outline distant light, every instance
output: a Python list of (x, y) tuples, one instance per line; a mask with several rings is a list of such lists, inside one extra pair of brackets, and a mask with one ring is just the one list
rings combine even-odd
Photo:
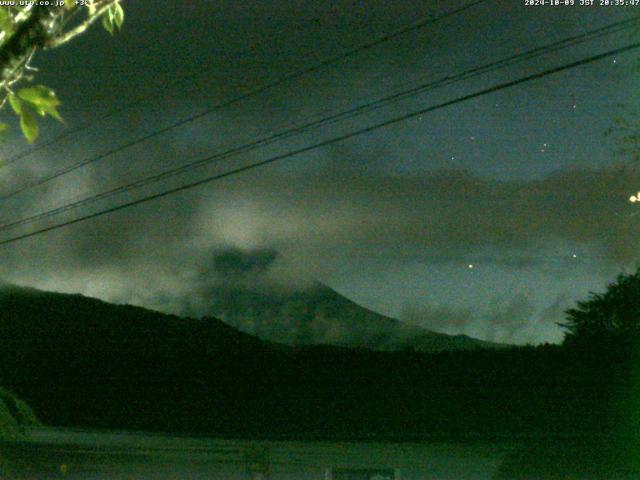
[(475, 140), (475, 136), (471, 136), (470, 138), (472, 141)]
[(455, 156), (452, 156), (451, 159), (454, 160), (455, 160)]
[(636, 203), (638, 200), (638, 198), (634, 195), (629, 198), (629, 201), (632, 203)]
[(575, 254), (572, 255), (573, 258), (577, 258), (577, 255)]
[(473, 269), (474, 267), (474, 265), (473, 264), (469, 264), (468, 267), (469, 269)]
[(617, 62), (617, 60), (615, 59), (613, 59), (613, 63), (616, 64)]
[(575, 103), (572, 108), (575, 109), (577, 108), (577, 106)]

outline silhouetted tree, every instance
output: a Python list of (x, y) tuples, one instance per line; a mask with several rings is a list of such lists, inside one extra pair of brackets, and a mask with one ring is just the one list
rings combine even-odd
[(631, 345), (636, 344), (640, 338), (640, 269), (632, 274), (620, 274), (614, 283), (608, 285), (604, 293), (591, 293), (588, 300), (577, 302), (577, 307), (567, 310), (566, 322), (559, 324), (566, 329), (565, 344), (570, 345)]
[[(505, 457), (495, 478), (500, 480), (562, 478), (640, 478), (640, 458), (637, 454), (637, 447), (640, 436), (640, 417), (637, 413), (640, 402), (640, 386), (636, 380), (640, 372), (638, 345), (640, 340), (640, 269), (633, 274), (620, 274), (613, 283), (607, 285), (604, 293), (590, 293), (589, 299), (577, 302), (577, 306), (566, 311), (566, 322), (559, 324), (566, 329), (565, 346), (579, 348), (564, 348), (555, 361), (550, 349), (541, 365), (546, 365), (550, 382), (547, 390), (536, 394), (540, 398), (556, 393), (560, 403), (544, 412), (541, 408), (536, 414), (548, 418), (548, 427), (540, 437), (532, 436)], [(551, 372), (558, 373), (554, 380)]]

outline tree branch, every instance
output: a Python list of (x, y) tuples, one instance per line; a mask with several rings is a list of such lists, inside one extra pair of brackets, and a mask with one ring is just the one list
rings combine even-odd
[(34, 6), (26, 20), (21, 24), (13, 34), (0, 48), (0, 88), (4, 88), (11, 80), (20, 75), (30, 57), (37, 48), (43, 48), (53, 34), (54, 35), (63, 16), (63, 7), (50, 7)]
[(71, 30), (58, 36), (52, 38), (46, 43), (46, 48), (54, 48), (66, 43), (84, 32), (99, 18), (106, 12), (115, 1), (116, 0), (108, 0), (92, 14), (83, 22)]

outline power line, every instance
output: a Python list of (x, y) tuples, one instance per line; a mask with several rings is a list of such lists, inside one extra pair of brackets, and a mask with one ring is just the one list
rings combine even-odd
[(463, 12), (489, 0), (476, 0), (461, 7), (446, 12), (436, 17), (430, 16), (415, 23), (336, 55), (330, 57), (310, 66), (286, 75), (214, 106), (199, 113), (187, 117), (172, 124), (135, 139), (91, 158), (62, 169), (49, 175), (23, 185), (4, 195), (0, 196), (0, 200), (7, 200), (27, 190), (44, 184), (55, 179), (127, 149), (206, 116), (220, 109), (227, 107), (281, 85), (328, 66), (349, 58), (358, 53), (375, 47), (405, 34), (422, 28)]
[(345, 134), (260, 161), (225, 172), (211, 176), (167, 190), (114, 206), (70, 220), (6, 239), (0, 241), (0, 245), (4, 245), (28, 238), (88, 220), (187, 190), (218, 180), (238, 174), (323, 147), (384, 128), (412, 118), (505, 89), (584, 65), (595, 62), (608, 57), (621, 54), (635, 49), (640, 48), (640, 41), (632, 44), (579, 60), (571, 63), (556, 67), (500, 84), (432, 106), (415, 111)]
[(216, 160), (221, 160), (262, 147), (283, 139), (334, 123), (341, 120), (354, 117), (383, 107), (393, 102), (423, 93), (426, 91), (448, 85), (515, 64), (555, 51), (606, 35), (626, 29), (640, 22), (640, 15), (631, 19), (615, 23), (518, 54), (487, 64), (469, 69), (458, 74), (446, 76), (440, 79), (388, 96), (367, 103), (333, 115), (239, 146), (200, 160), (176, 167), (100, 193), (69, 203), (65, 205), (0, 225), (0, 231), (8, 230), (21, 225), (52, 216), (77, 208), (88, 203), (102, 199), (156, 182), (185, 172)]

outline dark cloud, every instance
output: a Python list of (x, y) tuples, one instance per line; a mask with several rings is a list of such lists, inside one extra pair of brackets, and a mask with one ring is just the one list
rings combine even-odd
[(262, 273), (268, 269), (273, 263), (277, 256), (277, 252), (270, 250), (256, 252), (251, 255), (244, 254), (240, 249), (230, 249), (214, 255), (213, 262), (213, 267), (216, 272), (225, 277), (233, 277), (253, 275)]
[(628, 196), (639, 183), (639, 176), (626, 174), (617, 169), (560, 171), (540, 181), (500, 182), (481, 178), (459, 171), (442, 171), (417, 177), (320, 175), (287, 180), (281, 176), (262, 176), (239, 180), (222, 188), (223, 205), (203, 203), (201, 207), (216, 228), (211, 230), (227, 241), (296, 251), (295, 244), (303, 250), (332, 248), (357, 249), (384, 249), (435, 254), (450, 258), (487, 248), (500, 249), (505, 262), (510, 261), (504, 251), (514, 251), (514, 262), (541, 254), (541, 259), (550, 254), (545, 247), (558, 240), (576, 245), (591, 244), (598, 246), (603, 261), (632, 262), (638, 258), (639, 224), (629, 221), (634, 205), (628, 203)]

